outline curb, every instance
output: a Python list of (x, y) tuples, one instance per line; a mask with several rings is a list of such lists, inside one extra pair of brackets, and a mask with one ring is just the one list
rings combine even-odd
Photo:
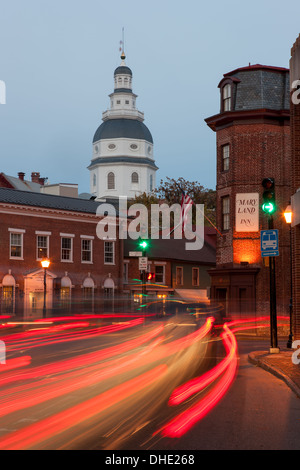
[(258, 366), (262, 368), (268, 372), (271, 373), (278, 378), (284, 381), (289, 387), (296, 395), (299, 399), (300, 397), (300, 389), (290, 377), (277, 368), (268, 364), (265, 360), (261, 360), (253, 353), (249, 353), (248, 358), (249, 362), (256, 366)]

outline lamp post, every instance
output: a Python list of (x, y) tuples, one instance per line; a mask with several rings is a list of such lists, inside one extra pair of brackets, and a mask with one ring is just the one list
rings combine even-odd
[(293, 309), (292, 298), (292, 240), (291, 231), (292, 213), (292, 209), (290, 203), (285, 210), (284, 215), (287, 224), (289, 224), (290, 240), (290, 302), (289, 306), (290, 318), (290, 331), (289, 338), (287, 343), (287, 347), (290, 348), (292, 347), (293, 338), (292, 329), (292, 313)]
[(41, 264), (44, 270), (44, 294), (43, 311), (43, 318), (47, 317), (46, 316), (46, 274), (47, 268), (48, 268), (50, 264), (50, 260), (48, 258), (44, 258), (43, 260), (42, 258)]

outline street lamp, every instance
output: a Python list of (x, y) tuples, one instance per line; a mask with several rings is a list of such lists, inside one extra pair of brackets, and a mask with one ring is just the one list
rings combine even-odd
[(290, 316), (290, 331), (289, 338), (287, 343), (287, 347), (290, 348), (292, 347), (293, 338), (292, 331), (292, 309), (293, 311), (292, 302), (292, 239), (291, 232), (292, 212), (292, 208), (290, 204), (289, 204), (285, 210), (284, 215), (287, 224), (289, 224), (290, 240), (290, 302), (289, 306)]
[(41, 264), (43, 269), (44, 269), (44, 295), (43, 312), (43, 316), (45, 319), (46, 315), (46, 274), (47, 268), (48, 268), (50, 264), (50, 260), (47, 258), (45, 258), (41, 260)]

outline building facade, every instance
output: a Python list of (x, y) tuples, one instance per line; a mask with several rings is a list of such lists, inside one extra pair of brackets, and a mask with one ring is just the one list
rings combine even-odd
[(94, 135), (93, 142), (93, 154), (91, 162), (88, 168), (90, 172), (90, 193), (98, 198), (116, 198), (120, 196), (132, 198), (145, 192), (149, 193), (155, 189), (157, 167), (154, 160), (153, 138), (148, 128), (144, 123), (144, 113), (138, 110), (136, 106), (137, 95), (132, 92), (132, 71), (125, 63), (125, 54), (121, 53), (121, 65), (114, 70), (114, 92), (109, 95), (110, 101), (110, 108), (102, 114), (103, 123), (99, 126)]
[[(76, 198), (64, 197), (10, 189), (0, 188), (0, 290), (1, 294), (0, 315), (19, 315), (26, 318), (40, 317), (45, 306), (48, 315), (78, 312), (101, 312), (107, 309), (112, 311), (112, 304), (118, 293), (122, 292), (122, 245), (118, 238), (103, 240), (98, 238), (96, 232), (97, 224), (103, 217), (96, 214), (99, 203), (91, 200), (87, 201)], [(45, 272), (40, 262), (45, 258), (49, 259), (50, 265)], [(44, 302), (45, 285), (44, 281), (46, 276), (46, 306)]]
[(291, 256), (293, 265), (292, 276), (292, 292), (293, 296), (292, 309), (292, 332), (295, 340), (300, 340), (300, 191), (299, 193), (300, 185), (300, 90), (300, 34), (291, 49), (290, 68), (291, 109), (291, 134), (292, 166), (293, 169), (292, 176), (291, 200), (292, 204), (292, 226), (291, 230), (292, 240), (292, 247)]
[(263, 188), (262, 183), (263, 178), (274, 178), (277, 208), (274, 218), (274, 228), (279, 230), (279, 256), (275, 259), (276, 271), (277, 314), (288, 314), (290, 301), (289, 236), (289, 229), (284, 220), (283, 213), (289, 202), (291, 183), (290, 119), (289, 102), (289, 69), (249, 64), (249, 66), (240, 68), (225, 74), (219, 84), (220, 94), (220, 109), (219, 113), (206, 119), (206, 123), (216, 134), (217, 172), (217, 224), (221, 233), (217, 235), (216, 269), (211, 270), (212, 285), (211, 290), (212, 298), (223, 303), (228, 316), (253, 315), (268, 315), (270, 310), (269, 270), (268, 259), (261, 256), (260, 231), (268, 228), (268, 218), (261, 208)]
[[(146, 254), (148, 261), (146, 276), (146, 285), (144, 291), (148, 297), (148, 301), (154, 301), (160, 299), (175, 299), (188, 300), (196, 302), (209, 300), (210, 278), (208, 273), (211, 268), (215, 267), (215, 257), (216, 253), (214, 241), (215, 237), (215, 231), (208, 228), (204, 233), (204, 244), (201, 250), (190, 251), (185, 248), (186, 239), (169, 239), (149, 240), (149, 247)], [(143, 290), (141, 273), (139, 269), (139, 260), (137, 256), (130, 256), (138, 250), (136, 240), (129, 239), (124, 241), (124, 292), (128, 293), (131, 299), (145, 301), (141, 297)]]

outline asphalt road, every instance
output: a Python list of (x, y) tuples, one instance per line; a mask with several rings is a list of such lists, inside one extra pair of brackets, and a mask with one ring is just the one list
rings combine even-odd
[[(180, 410), (187, 409), (210, 393), (209, 385), (189, 398), (181, 405), (171, 408), (167, 401), (175, 387), (196, 376), (202, 376), (225, 358), (224, 340), (217, 335), (210, 338), (205, 331), (199, 340), (199, 330), (190, 317), (172, 317), (166, 323), (159, 321), (119, 331), (118, 323), (112, 325), (104, 334), (73, 340), (68, 329), (56, 336), (56, 328), (54, 334), (58, 341), (45, 344), (45, 334), (33, 331), (19, 342), (10, 345), (10, 351), (16, 354), (31, 354), (33, 363), (28, 367), (22, 368), (1, 374), (0, 403), (0, 448), (11, 448), (101, 450), (146, 450), (190, 451), (197, 450), (300, 450), (300, 401), (284, 382), (264, 370), (249, 363), (248, 356), (250, 351), (267, 349), (270, 344), (261, 340), (238, 340), (236, 376), (218, 403), (188, 431), (180, 437), (166, 437), (158, 430)], [(61, 342), (62, 335), (67, 342)]]
[(240, 341), (238, 342), (239, 358), (239, 366), (237, 376), (229, 391), (212, 411), (186, 434), (178, 440), (174, 441), (162, 439), (156, 442), (152, 449), (201, 450), (300, 450), (300, 401), (285, 383), (270, 373), (248, 362), (248, 353), (255, 350), (263, 350), (268, 349), (269, 343), (261, 340)]

